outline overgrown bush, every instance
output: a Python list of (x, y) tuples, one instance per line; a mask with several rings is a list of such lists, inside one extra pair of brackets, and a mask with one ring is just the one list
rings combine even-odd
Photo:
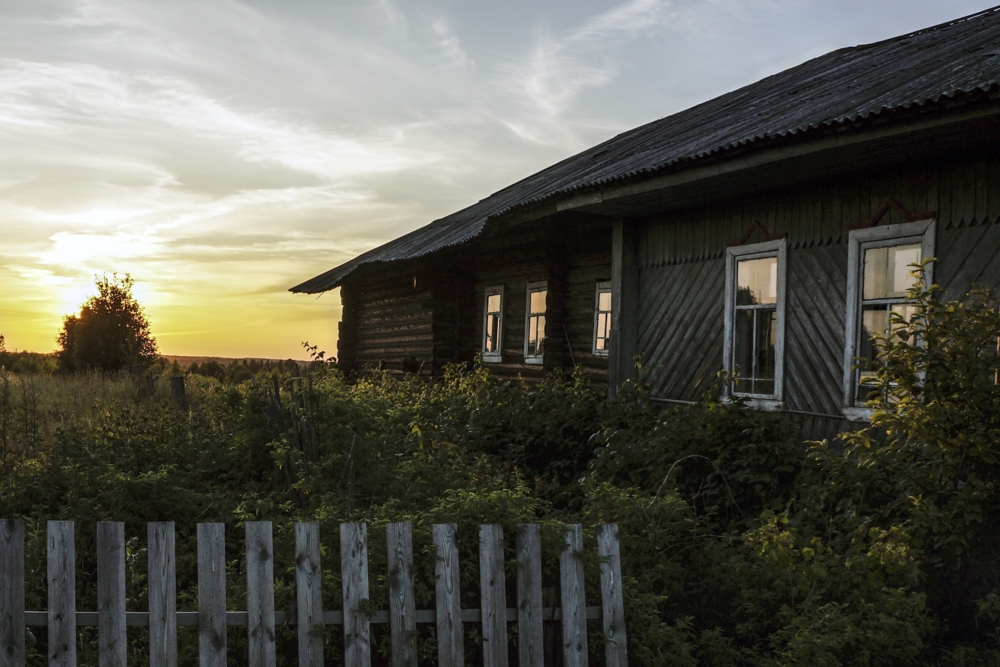
[[(477, 580), (476, 524), (499, 522), (510, 535), (521, 521), (542, 523), (546, 581), (556, 581), (560, 533), (566, 523), (582, 523), (591, 553), (598, 521), (620, 524), (630, 658), (635, 665), (997, 665), (1000, 602), (996, 442), (1000, 425), (997, 347), (1000, 326), (995, 299), (978, 289), (961, 303), (939, 303), (935, 288), (913, 290), (918, 316), (908, 323), (896, 319), (876, 368), (872, 426), (833, 442), (805, 443), (789, 418), (716, 401), (712, 391), (695, 406), (661, 406), (638, 384), (611, 401), (579, 377), (553, 376), (534, 384), (493, 379), (484, 369), (450, 369), (439, 383), (374, 375), (351, 382), (325, 367), (299, 378), (270, 368), (240, 383), (189, 374), (187, 411), (172, 406), (166, 387), (129, 376), (0, 377), (0, 434), (6, 434), (0, 495), (4, 515), (29, 519), (29, 606), (44, 608), (44, 520), (79, 519), (80, 609), (93, 608), (93, 521), (111, 518), (129, 523), (129, 605), (145, 605), (144, 521), (174, 520), (178, 531), (178, 579), (181, 609), (196, 609), (194, 526), (200, 521), (274, 520), (278, 609), (288, 608), (294, 595), (293, 520), (319, 521), (324, 535), (324, 607), (339, 609), (336, 523), (352, 519), (369, 523), (373, 607), (386, 607), (384, 525), (407, 519), (414, 525), (418, 608), (432, 608), (434, 563), (430, 526), (440, 522), (458, 522), (463, 582)], [(228, 530), (230, 608), (244, 603), (240, 529)], [(430, 626), (421, 626), (418, 643), (423, 664), (436, 661)], [(278, 638), (283, 664), (294, 663), (295, 637), (283, 628)], [(597, 560), (586, 561), (591, 605), (597, 597)], [(603, 653), (597, 625), (591, 625), (591, 651), (596, 665)], [(182, 635), (183, 660), (195, 663), (193, 636)], [(31, 664), (44, 663), (44, 636), (38, 636)], [(376, 662), (384, 661), (386, 636), (376, 631)], [(340, 637), (327, 633), (329, 660), (340, 652)], [(476, 586), (465, 586), (463, 606), (478, 605)], [(469, 662), (474, 665), (478, 636), (469, 625)], [(136, 638), (131, 659), (142, 660), (144, 641)], [(514, 581), (513, 553), (508, 553), (509, 581)]]

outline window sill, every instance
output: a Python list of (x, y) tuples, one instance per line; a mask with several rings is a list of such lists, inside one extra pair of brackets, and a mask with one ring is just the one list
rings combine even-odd
[(544, 365), (544, 358), (534, 357), (532, 358), (525, 358), (524, 363), (530, 365)]
[(843, 407), (842, 411), (845, 419), (854, 422), (870, 422), (873, 411), (871, 408), (851, 407)]
[(498, 356), (486, 356), (482, 356), (482, 361), (485, 363), (502, 363), (502, 357)]
[(747, 407), (759, 410), (776, 412), (784, 409), (783, 401), (771, 398), (755, 398), (751, 396), (741, 395), (731, 395), (723, 398), (722, 403), (729, 403), (737, 398), (742, 399)]

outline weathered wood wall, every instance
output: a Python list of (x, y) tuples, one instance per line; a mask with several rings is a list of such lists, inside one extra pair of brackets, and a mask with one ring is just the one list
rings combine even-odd
[[(474, 344), (477, 352), (481, 349), (484, 323), (485, 291), (489, 286), (503, 285), (505, 290), (503, 325), (503, 361), (487, 364), (492, 372), (501, 376), (519, 376), (532, 380), (555, 368), (571, 372), (576, 365), (595, 381), (606, 381), (608, 364), (606, 357), (594, 355), (592, 348), (596, 283), (610, 279), (610, 227), (599, 227), (582, 234), (568, 235), (555, 224), (550, 226), (543, 223), (531, 230), (517, 235), (515, 244), (498, 240), (492, 242), (489, 251), (476, 258), (474, 293), (475, 299)], [(548, 287), (544, 365), (524, 364), (524, 346), (527, 284), (545, 280)]]
[(416, 372), (425, 375), (432, 375), (434, 364), (434, 349), (432, 309), (433, 301), (431, 283), (422, 272), (393, 270), (371, 271), (343, 285), (341, 289), (343, 312), (338, 349), (338, 358), (344, 368), (383, 368), (393, 373)]
[[(537, 379), (554, 368), (570, 371), (578, 364), (594, 381), (603, 381), (607, 374), (607, 358), (592, 354), (596, 282), (610, 279), (610, 231), (601, 225), (591, 233), (568, 235), (549, 219), (509, 233), (485, 238), (467, 247), (420, 261), (396, 265), (365, 268), (340, 287), (343, 310), (337, 354), (343, 369), (382, 368), (394, 374), (414, 371), (423, 375), (440, 375), (447, 363), (472, 361), (482, 349), (484, 288), (494, 285), (505, 285), (503, 362), (488, 364), (493, 373), (502, 376)], [(525, 311), (527, 283), (546, 280), (548, 290), (544, 365), (524, 364)]]
[[(742, 200), (652, 217), (646, 221), (640, 252), (640, 301), (639, 345), (654, 395), (664, 399), (695, 400), (709, 387), (722, 364), (724, 259), (727, 242), (740, 239), (757, 221), (771, 234), (788, 234), (788, 301), (786, 331), (785, 402), (787, 409), (839, 416), (842, 398), (848, 227), (870, 220), (891, 197), (913, 214), (937, 212), (937, 228), (935, 282), (943, 286), (945, 298), (959, 298), (975, 282), (991, 287), (1000, 286), (1000, 157), (974, 155), (957, 157), (950, 162), (919, 164), (822, 184), (792, 188)], [(897, 212), (889, 211), (878, 224), (904, 222)], [(756, 231), (748, 242), (763, 240)]]

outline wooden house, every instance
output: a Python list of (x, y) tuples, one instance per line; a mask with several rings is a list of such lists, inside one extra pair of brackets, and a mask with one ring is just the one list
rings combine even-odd
[(742, 379), (728, 390), (759, 406), (837, 420), (865, 418), (852, 359), (870, 353), (870, 333), (884, 326), (889, 311), (906, 311), (907, 263), (934, 256), (933, 277), (949, 299), (962, 296), (973, 283), (1000, 286), (1000, 8), (992, 10), (878, 43), (838, 50), (689, 109), (622, 134), (514, 184), (473, 205), (390, 242), (291, 289), (314, 294), (339, 287), (344, 308), (337, 356), (342, 367), (376, 366), (428, 375), (438, 374), (446, 363), (481, 358), (497, 373), (536, 377), (548, 370), (581, 367), (614, 390), (634, 372), (634, 358), (640, 357), (654, 397), (664, 401), (692, 401), (707, 390), (720, 369), (737, 369)]

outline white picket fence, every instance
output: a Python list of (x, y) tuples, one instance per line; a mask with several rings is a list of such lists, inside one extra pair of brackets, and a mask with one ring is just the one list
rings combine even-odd
[(76, 667), (77, 626), (98, 626), (99, 667), (125, 667), (127, 658), (126, 626), (149, 627), (150, 667), (177, 667), (177, 626), (198, 626), (200, 667), (226, 667), (227, 655), (226, 626), (247, 627), (249, 667), (272, 667), (276, 664), (275, 625), (294, 622), (297, 631), (299, 667), (322, 667), (324, 625), (343, 625), (345, 667), (368, 667), (371, 663), (371, 623), (389, 623), (392, 667), (417, 667), (416, 624), (435, 624), (439, 667), (464, 667), (464, 623), (481, 624), (482, 651), (480, 664), (489, 667), (508, 667), (508, 622), (518, 624), (518, 664), (522, 667), (543, 667), (543, 621), (561, 621), (564, 666), (587, 666), (587, 619), (600, 619), (605, 639), (605, 667), (628, 667), (617, 525), (597, 525), (602, 606), (587, 607), (584, 594), (583, 537), (581, 525), (569, 526), (560, 559), (561, 607), (542, 607), (541, 533), (538, 524), (520, 524), (516, 530), (517, 608), (507, 608), (503, 528), (493, 523), (479, 526), (480, 609), (461, 609), (456, 524), (434, 524), (433, 539), (437, 552), (434, 610), (415, 610), (411, 524), (395, 522), (387, 526), (389, 610), (371, 611), (369, 605), (367, 526), (363, 523), (340, 524), (343, 611), (322, 610), (319, 524), (295, 523), (296, 619), (275, 611), (271, 522), (245, 523), (247, 611), (226, 610), (225, 524), (197, 524), (198, 612), (176, 611), (174, 523), (148, 523), (148, 612), (126, 612), (124, 523), (97, 523), (97, 612), (76, 611), (74, 522), (48, 521), (47, 546), (48, 610), (25, 611), (24, 521), (0, 520), (0, 667), (25, 666), (25, 626), (47, 626), (50, 667)]

